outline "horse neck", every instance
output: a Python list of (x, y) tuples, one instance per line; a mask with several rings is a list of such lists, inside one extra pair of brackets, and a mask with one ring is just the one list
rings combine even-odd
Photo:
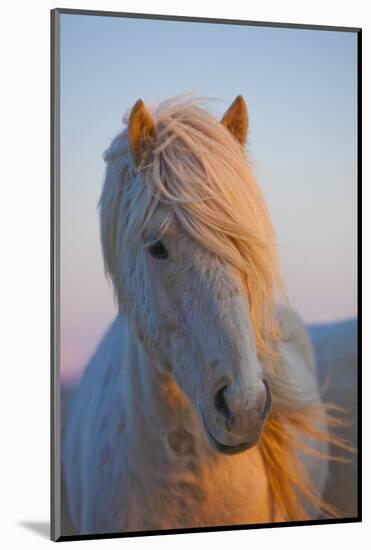
[[(139, 479), (144, 471), (147, 479), (165, 485), (171, 480), (173, 492), (177, 486), (183, 496), (186, 489), (189, 497), (189, 508), (187, 513), (191, 515), (193, 525), (200, 522), (198, 515), (199, 510), (218, 525), (234, 522), (246, 523), (269, 520), (268, 491), (264, 465), (258, 448), (251, 449), (249, 452), (227, 457), (213, 450), (209, 443), (199, 415), (192, 403), (177, 384), (172, 374), (168, 372), (145, 351), (133, 328), (128, 325), (124, 342), (125, 402), (130, 440), (130, 452), (134, 462), (133, 469)], [(195, 511), (196, 517), (192, 518), (192, 507)], [(182, 515), (186, 512), (182, 503)], [(184, 495), (181, 500), (184, 504)]]

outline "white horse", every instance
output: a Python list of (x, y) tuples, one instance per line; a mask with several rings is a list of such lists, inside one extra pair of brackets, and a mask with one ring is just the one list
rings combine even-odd
[(297, 520), (332, 514), (334, 509), (320, 499), (326, 481), (329, 416), (321, 403), (312, 348), (305, 327), (291, 310), (276, 305), (280, 282), (274, 235), (268, 212), (244, 151), (248, 127), (247, 107), (239, 95), (219, 122), (206, 111), (200, 101), (181, 98), (164, 102), (152, 114), (140, 99), (131, 111), (126, 128), (115, 138), (105, 155), (107, 171), (100, 203), (102, 245), (106, 269), (113, 282), (120, 311), (87, 368), (73, 398), (63, 448), (63, 466), (70, 514), (77, 533), (83, 534), (205, 527)]

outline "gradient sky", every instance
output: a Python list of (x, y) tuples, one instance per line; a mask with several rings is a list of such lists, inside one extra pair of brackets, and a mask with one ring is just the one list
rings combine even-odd
[(99, 237), (97, 204), (102, 186), (104, 165), (101, 154), (121, 127), (122, 114), (140, 97), (149, 103), (187, 92), (221, 99), (209, 109), (219, 118), (237, 95), (243, 94), (248, 104), (250, 119), (249, 149), (257, 177), (269, 205), (278, 237), (284, 276), (291, 304), (307, 322), (327, 322), (356, 316), (356, 210), (357, 196), (356, 163), (357, 141), (356, 92), (356, 34), (352, 33), (128, 19), (64, 14), (61, 18), (61, 366), (64, 378), (72, 377), (84, 366), (115, 313), (112, 290), (104, 276)]

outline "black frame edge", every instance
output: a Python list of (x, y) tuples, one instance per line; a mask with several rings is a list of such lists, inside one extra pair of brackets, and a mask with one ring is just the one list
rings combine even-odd
[(358, 515), (354, 517), (317, 520), (312, 520), (285, 522), (266, 523), (262, 524), (234, 525), (220, 526), (204, 528), (174, 529), (164, 530), (153, 530), (132, 532), (112, 533), (102, 533), (87, 535), (61, 536), (56, 540), (59, 542), (64, 542), (82, 540), (96, 540), (107, 539), (124, 538), (162, 536), (178, 534), (206, 533), (213, 532), (245, 531), (258, 529), (285, 528), (298, 526), (303, 527), (307, 527), (319, 525), (344, 524), (362, 522)]
[(362, 29), (358, 27), (335, 26), (310, 24), (287, 23), (281, 22), (258, 21), (234, 19), (215, 18), (192, 16), (185, 16), (157, 14), (126, 12), (107, 11), (66, 8), (55, 8), (54, 11), (60, 14), (112, 17), (143, 19), (202, 23), (221, 24), (238, 25), (285, 28), (289, 28), (307, 30), (336, 31), (341, 32), (357, 32)]
[(50, 384), (51, 396), (50, 409), (51, 415), (50, 438), (50, 470), (51, 474), (50, 483), (50, 539), (54, 541), (60, 540), (61, 532), (60, 510), (61, 496), (60, 459), (60, 391), (59, 368), (59, 279), (59, 176), (60, 169), (59, 154), (59, 128), (60, 110), (59, 99), (60, 43), (59, 38), (60, 20), (59, 9), (50, 11), (50, 95), (50, 134), (51, 138), (50, 149), (50, 250), (51, 257), (50, 274), (50, 295), (51, 299), (50, 318)]
[(361, 522), (362, 520), (362, 421), (362, 28), (357, 31), (357, 286), (358, 325), (357, 329), (358, 365), (357, 373), (358, 377), (357, 390), (357, 467), (358, 495), (357, 511)]

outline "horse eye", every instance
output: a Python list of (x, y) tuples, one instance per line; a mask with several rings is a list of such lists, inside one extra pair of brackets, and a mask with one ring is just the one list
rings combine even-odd
[(166, 248), (164, 246), (161, 241), (158, 241), (148, 247), (148, 250), (153, 257), (157, 259), (164, 259), (168, 258), (168, 252)]

